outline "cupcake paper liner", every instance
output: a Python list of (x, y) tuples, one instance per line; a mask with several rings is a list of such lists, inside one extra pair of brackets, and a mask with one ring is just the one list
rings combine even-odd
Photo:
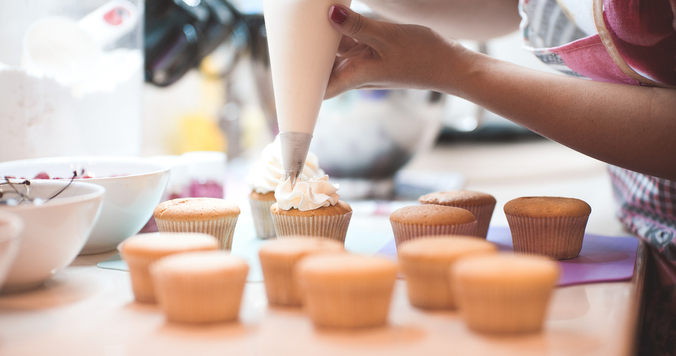
[(302, 298), (298, 288), (296, 279), (294, 277), (294, 270), (297, 260), (285, 259), (287, 260), (277, 259), (274, 260), (262, 258), (260, 260), (265, 282), (265, 286), (268, 302), (275, 305), (294, 306), (300, 306), (302, 303)]
[(276, 214), (271, 214), (275, 229), (278, 237), (282, 237), (288, 235), (304, 235), (315, 236), (333, 239), (338, 241), (344, 243), (352, 212), (341, 215), (328, 216), (295, 216)]
[(439, 268), (429, 269), (425, 271), (413, 271), (409, 270), (403, 265), (402, 268), (406, 277), (409, 301), (412, 305), (423, 308), (434, 309), (450, 309), (455, 308), (455, 301), (454, 294), (449, 283), (449, 272), (450, 268), (446, 265), (442, 266), (440, 264)]
[(397, 246), (406, 241), (422, 236), (432, 237), (429, 235), (472, 235), (475, 228), (476, 222), (451, 225), (436, 225), (408, 224), (391, 221), (396, 244)]
[(164, 256), (154, 258), (150, 258), (146, 256), (142, 257), (132, 256), (126, 253), (123, 257), (128, 266), (132, 285), (132, 288), (136, 301), (144, 303), (155, 303), (156, 301), (152, 282), (152, 278), (149, 271), (149, 265)]
[(538, 218), (514, 216), (508, 214), (506, 215), (511, 232), (514, 249), (515, 253), (541, 255), (560, 260), (574, 258), (578, 256), (581, 250), (588, 216), (545, 218)]
[(346, 328), (372, 327), (386, 324), (396, 276), (393, 274), (391, 278), (372, 278), (368, 280), (348, 281), (340, 281), (328, 279), (322, 281), (314, 277), (312, 281), (304, 280), (301, 276), (300, 287), (303, 297), (305, 310), (315, 325), (325, 327)]
[(256, 233), (259, 238), (266, 239), (271, 238), (276, 236), (275, 229), (270, 210), (271, 206), (277, 201), (273, 200), (258, 200), (249, 198)]
[(462, 317), (470, 328), (477, 331), (491, 333), (523, 333), (539, 331), (542, 327), (547, 311), (548, 303), (555, 283), (526, 286), (512, 286), (505, 284), (498, 286), (484, 283), (480, 285), (476, 283), (457, 281), (454, 287), (455, 293)]
[(209, 234), (217, 238), (219, 242), (220, 249), (227, 250), (231, 250), (234, 232), (238, 217), (234, 216), (220, 219), (199, 221), (201, 220), (188, 221), (177, 221), (165, 220), (156, 218), (157, 225), (160, 232), (197, 232)]
[[(491, 218), (493, 214), (495, 206), (495, 203), (491, 204), (481, 205), (471, 205), (455, 204), (451, 205), (439, 204), (440, 205), (456, 207), (464, 209), (470, 211), (475, 217), (477, 221), (477, 224), (471, 236), (475, 236), (479, 237), (486, 238)], [(426, 204), (433, 204), (431, 203), (423, 203)]]
[(160, 308), (169, 320), (180, 322), (200, 323), (209, 322), (230, 321), (238, 318), (243, 292), (246, 280), (247, 271), (230, 271), (226, 273), (214, 273), (202, 276), (173, 274), (165, 274), (155, 270), (153, 274), (156, 297)]
[(476, 237), (486, 238), (490, 222), (495, 208), (495, 204), (491, 204), (489, 205), (483, 205), (465, 206), (457, 205), (457, 207), (465, 209), (470, 211), (476, 217), (477, 223), (473, 232), (471, 236), (478, 236)]

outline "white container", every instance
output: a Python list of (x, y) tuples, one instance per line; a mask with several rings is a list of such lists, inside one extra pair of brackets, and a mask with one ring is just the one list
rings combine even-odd
[(0, 135), (0, 161), (43, 157), (75, 155), (139, 155), (141, 148), (141, 129), (143, 69), (142, 38), (143, 0), (77, 0), (65, 2), (49, 0), (30, 1), (4, 1), (0, 7), (0, 110), (0, 121), (3, 125)]
[[(22, 241), (16, 258), (3, 285), (3, 292), (14, 292), (27, 290), (41, 286), (43, 282), (67, 266), (73, 261), (87, 241), (101, 210), (105, 189), (99, 185), (74, 182), (53, 200), (40, 205), (3, 206), (0, 210), (18, 215), (24, 221), (24, 229), (21, 235)], [(30, 190), (32, 198), (47, 199), (67, 185), (67, 181), (32, 180)]]
[(0, 211), (0, 288), (1, 288), (18, 252), (21, 240), (21, 236), (20, 234), (23, 229), (23, 220), (18, 215), (7, 212)]

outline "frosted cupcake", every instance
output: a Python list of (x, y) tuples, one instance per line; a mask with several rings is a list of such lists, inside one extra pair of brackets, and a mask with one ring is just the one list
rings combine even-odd
[(350, 328), (370, 327), (384, 325), (387, 321), (391, 298), (397, 272), (397, 265), (393, 262), (384, 258), (343, 253), (345, 254), (316, 255), (302, 259), (297, 266), (297, 274), (300, 288), (303, 298), (305, 310), (309, 315), (315, 325), (323, 327)]
[(223, 199), (209, 198), (183, 198), (166, 201), (160, 204), (155, 208), (153, 214), (160, 232), (197, 232), (209, 234), (217, 238), (221, 249), (230, 250), (237, 220), (240, 213), (240, 209), (236, 204)]
[(421, 204), (433, 204), (456, 207), (465, 209), (469, 211), (475, 216), (477, 223), (474, 231), (471, 235), (479, 237), (486, 238), (491, 218), (496, 204), (496, 200), (492, 195), (480, 192), (464, 190), (455, 191), (435, 192), (422, 196), (418, 199)]
[(450, 309), (456, 306), (454, 293), (452, 287), (454, 281), (451, 275), (451, 269), (456, 261), (464, 257), (497, 253), (497, 247), (490, 242), (470, 236), (450, 236), (423, 237), (403, 243), (398, 248), (398, 253), (400, 268), (406, 277), (409, 300), (411, 304), (422, 308), (439, 309)]
[(405, 207), (395, 210), (390, 216), (390, 220), (393, 230), (396, 245), (398, 246), (404, 242), (422, 236), (453, 235), (471, 235), (474, 231), (477, 222), (473, 214), (467, 210), (460, 208), (438, 205), (426, 204)]
[(135, 299), (140, 302), (155, 303), (155, 296), (151, 276), (149, 272), (149, 266), (154, 262), (166, 256), (179, 253), (185, 252), (217, 250), (218, 244), (217, 239), (210, 235), (198, 233), (162, 233), (158, 234), (142, 234), (131, 237), (123, 242), (120, 247), (121, 256), (128, 265)]
[(339, 200), (339, 195), (337, 194), (338, 186), (330, 185), (327, 174), (319, 178), (313, 178), (306, 182), (298, 181), (292, 189), (290, 179), (278, 185), (275, 192), (276, 203), (272, 205), (271, 210), (272, 217), (276, 232), (279, 238), (290, 235), (307, 235), (328, 238), (344, 243), (348, 227), (352, 214), (352, 210), (349, 204)]
[[(281, 148), (279, 137), (276, 137), (274, 142), (265, 147), (261, 155), (261, 159), (252, 170), (250, 174), (247, 178), (247, 181), (252, 190), (249, 196), (249, 200), (251, 207), (257, 236), (264, 239), (276, 236), (275, 230), (270, 213), (270, 208), (276, 201), (274, 195), (275, 190), (283, 175)], [(310, 151), (307, 156), (303, 171), (299, 179), (303, 181), (307, 181), (314, 177), (320, 177), (324, 175), (324, 171), (318, 166), (318, 158)]]
[(452, 270), (455, 292), (462, 317), (470, 328), (476, 331), (491, 333), (522, 333), (539, 331), (542, 327), (551, 295), (559, 276), (559, 267), (557, 263), (546, 258), (538, 256), (516, 256), (512, 254), (503, 253), (499, 254), (467, 257), (458, 261)]
[(209, 252), (195, 252), (178, 254), (163, 258), (154, 263), (150, 267), (156, 298), (160, 308), (169, 320), (173, 321), (191, 323), (224, 322), (237, 319), (247, 275), (249, 268), (245, 260), (223, 251), (211, 251)]
[(259, 250), (259, 257), (265, 282), (266, 291), (269, 303), (274, 305), (297, 306), (303, 304), (297, 286), (297, 280), (294, 271), (296, 265), (302, 258), (319, 253), (340, 253), (345, 252), (343, 245), (337, 241), (309, 236), (290, 236), (265, 243)]
[(515, 252), (523, 254), (534, 254), (546, 256), (555, 259), (568, 259), (577, 257), (581, 250), (587, 222), (592, 208), (585, 202), (579, 199), (558, 197), (521, 197), (510, 201), (505, 204), (504, 209), (510, 229)]

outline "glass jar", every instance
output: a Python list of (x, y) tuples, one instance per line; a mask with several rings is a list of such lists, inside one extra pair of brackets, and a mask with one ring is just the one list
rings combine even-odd
[(140, 154), (143, 74), (143, 0), (36, 0), (32, 1), (3, 1), (0, 5), (0, 110), (0, 161), (51, 156), (88, 155), (117, 155), (134, 156)]

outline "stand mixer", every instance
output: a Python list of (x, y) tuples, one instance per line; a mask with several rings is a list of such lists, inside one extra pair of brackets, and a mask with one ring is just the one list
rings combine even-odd
[[(335, 56), (340, 36), (329, 23), (328, 13), (331, 2), (325, 0), (309, 2), (324, 4), (325, 8), (318, 9), (313, 17), (323, 25), (330, 42), (335, 41), (326, 51), (323, 58), (325, 73), (313, 67), (319, 64), (318, 46), (307, 48), (302, 52), (282, 47), (281, 57), (286, 57), (289, 65), (301, 63), (302, 76), (309, 77), (310, 70), (318, 71), (321, 80), (314, 79), (314, 90), (304, 89), (307, 106), (296, 110), (303, 114), (293, 114), (294, 97), (302, 94), (292, 92), (294, 84), (281, 84), (273, 72), (275, 64), (274, 45), (268, 46), (274, 36), (281, 33), (270, 20), (266, 25), (263, 13), (263, 0), (230, 0), (230, 7), (236, 10), (231, 32), (224, 43), (236, 59), (238, 69), (233, 72), (231, 66), (221, 72), (226, 78), (228, 109), (238, 108), (248, 102), (258, 105), (262, 111), (272, 135), (281, 132), (280, 139), (287, 141), (284, 160), (288, 164), (303, 162), (308, 146), (320, 159), (320, 166), (330, 175), (332, 183), (340, 183), (344, 189), (341, 194), (350, 199), (376, 198), (381, 199), (393, 198), (394, 190), (394, 174), (415, 155), (431, 147), (440, 131), (445, 98), (438, 93), (416, 90), (354, 90), (322, 102), (325, 88)], [(241, 117), (239, 110), (223, 110), (222, 126), (233, 143), (239, 141)], [(305, 19), (298, 22), (297, 31), (312, 32)], [(253, 92), (240, 85), (240, 80), (253, 81)], [(304, 118), (312, 123), (304, 129), (298, 128), (297, 121)], [(354, 2), (352, 8), (370, 16), (370, 12)], [(290, 172), (297, 171), (297, 167), (284, 167)], [(283, 126), (288, 121), (297, 126)], [(292, 19), (286, 18), (283, 22), (294, 23)], [(298, 53), (311, 53), (303, 57)], [(279, 1), (286, 4), (292, 0)], [(308, 3), (299, 0), (295, 3)], [(287, 134), (294, 131), (300, 134)], [(283, 87), (292, 89), (277, 89)]]

